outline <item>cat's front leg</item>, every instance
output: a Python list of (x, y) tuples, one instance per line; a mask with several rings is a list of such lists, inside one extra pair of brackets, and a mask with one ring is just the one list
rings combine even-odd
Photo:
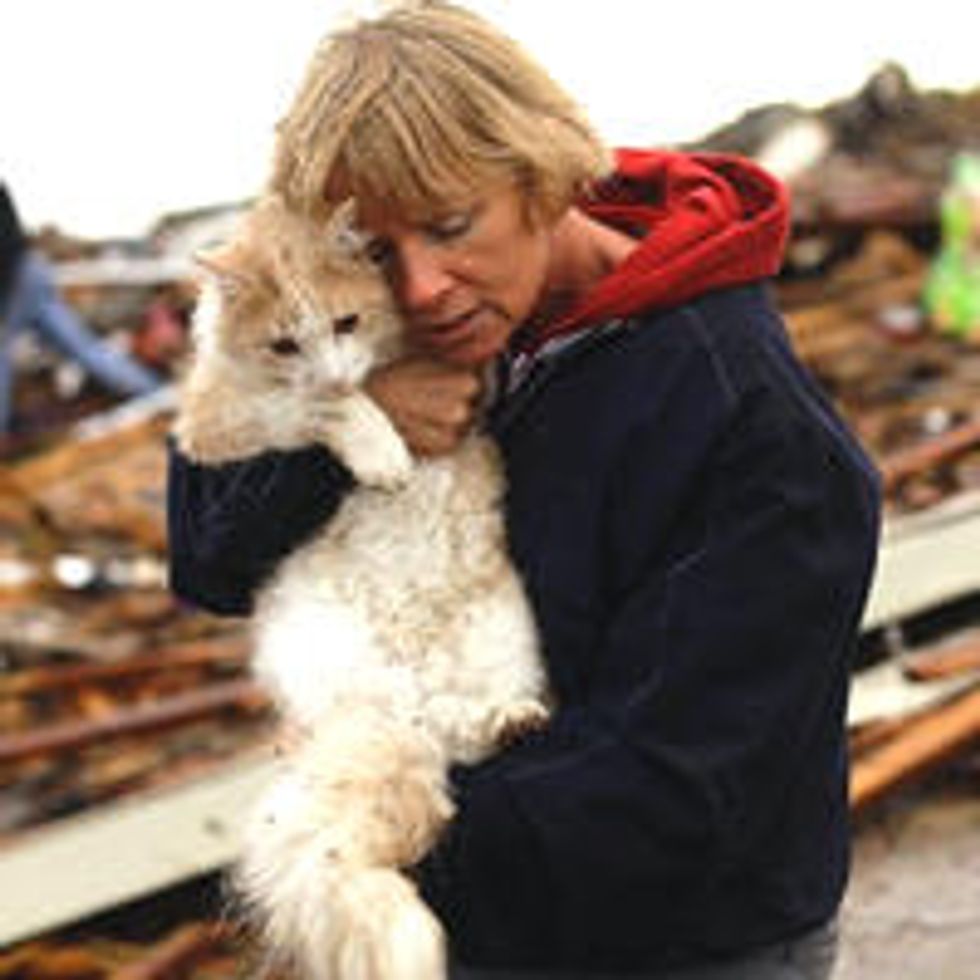
[(392, 490), (404, 485), (412, 473), (414, 462), (406, 445), (386, 414), (371, 398), (361, 391), (355, 391), (325, 403), (315, 416), (316, 438), (327, 445), (349, 468), (361, 485)]
[(310, 444), (312, 440), (301, 430), (307, 416), (292, 404), (296, 401), (279, 393), (249, 391), (218, 371), (207, 372), (201, 369), (182, 394), (180, 408), (174, 427), (174, 435), (181, 451), (196, 462), (205, 465), (220, 465), (249, 458), (271, 449), (291, 449)]
[(476, 763), (519, 741), (524, 737), (547, 726), (552, 714), (545, 701), (532, 695), (520, 696), (504, 701), (485, 695), (450, 693), (435, 694), (426, 704), (426, 720), (435, 736), (454, 760), (466, 764)]
[(529, 697), (515, 700), (499, 706), (489, 713), (486, 718), (487, 744), (500, 749), (518, 741), (528, 734), (546, 728), (551, 715), (550, 708), (541, 700)]

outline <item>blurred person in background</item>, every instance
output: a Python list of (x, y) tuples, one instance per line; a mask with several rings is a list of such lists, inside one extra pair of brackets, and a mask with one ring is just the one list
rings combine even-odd
[(0, 181), (0, 436), (9, 433), (13, 420), (14, 388), (15, 379), (14, 346), (24, 332), (33, 331), (39, 339), (59, 353), (75, 362), (92, 378), (114, 394), (125, 396), (147, 395), (161, 385), (161, 380), (151, 371), (97, 337), (59, 295), (50, 265), (29, 243), (21, 225), (12, 197), (6, 185)]

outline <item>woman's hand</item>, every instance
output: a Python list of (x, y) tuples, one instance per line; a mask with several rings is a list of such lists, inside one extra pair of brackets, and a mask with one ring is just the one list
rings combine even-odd
[(427, 357), (412, 355), (376, 370), (367, 379), (365, 386), (368, 393), (386, 413), (413, 453), (425, 456), (434, 456), (448, 453), (455, 449), (472, 425), (482, 386), (478, 373), (471, 369), (454, 366)]

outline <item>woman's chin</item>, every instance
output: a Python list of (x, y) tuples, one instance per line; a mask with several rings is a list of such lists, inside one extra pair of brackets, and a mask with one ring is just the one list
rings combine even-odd
[(454, 342), (438, 345), (433, 344), (430, 349), (434, 356), (446, 363), (461, 367), (478, 367), (492, 361), (505, 349), (512, 331), (508, 329), (478, 329), (454, 339)]

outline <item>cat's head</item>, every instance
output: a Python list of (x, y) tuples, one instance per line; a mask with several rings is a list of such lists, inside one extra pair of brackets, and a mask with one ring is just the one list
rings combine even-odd
[(316, 389), (344, 389), (358, 385), (371, 368), (397, 356), (402, 347), (402, 325), (385, 282), (377, 266), (364, 254), (363, 243), (353, 223), (353, 204), (340, 206), (325, 224), (289, 212), (277, 197), (261, 199), (249, 213), (237, 236), (226, 245), (198, 257), (205, 273), (200, 304), (208, 309), (206, 334), (198, 343), (209, 344), (270, 383)]

